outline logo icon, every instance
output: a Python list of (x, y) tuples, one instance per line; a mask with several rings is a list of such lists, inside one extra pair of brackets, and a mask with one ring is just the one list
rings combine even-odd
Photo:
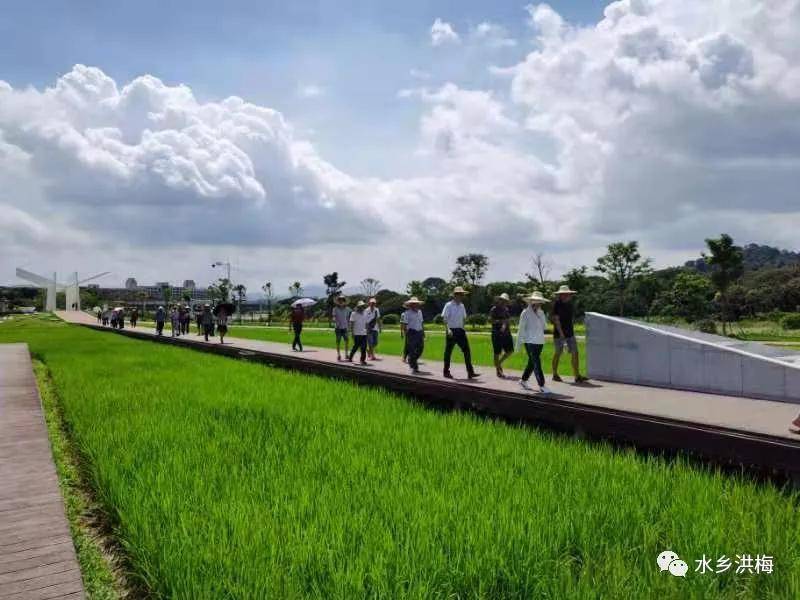
[(656, 561), (661, 571), (669, 571), (673, 576), (680, 577), (685, 577), (688, 570), (688, 566), (686, 562), (680, 559), (680, 557), (674, 552), (670, 550), (665, 550), (658, 555)]

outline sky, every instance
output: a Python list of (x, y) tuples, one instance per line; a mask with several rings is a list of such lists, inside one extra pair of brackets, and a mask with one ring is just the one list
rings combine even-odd
[(0, 24), (0, 283), (16, 284), (15, 266), (42, 273), (112, 272), (99, 283), (119, 286), (131, 275), (141, 283), (193, 279), (205, 285), (221, 274), (210, 263), (230, 260), (234, 278), (256, 294), (266, 280), (280, 290), (296, 280), (310, 287), (334, 270), (352, 285), (370, 276), (399, 291), (412, 279), (449, 275), (457, 255), (477, 251), (490, 256), (489, 279), (522, 279), (535, 253), (545, 253), (555, 277), (573, 267), (593, 263), (609, 242), (635, 240), (659, 267), (698, 257), (705, 238), (728, 232), (737, 240), (797, 249), (800, 198), (800, 0), (656, 0), (513, 2), (504, 0), (244, 2), (27, 2), (8, 0)]

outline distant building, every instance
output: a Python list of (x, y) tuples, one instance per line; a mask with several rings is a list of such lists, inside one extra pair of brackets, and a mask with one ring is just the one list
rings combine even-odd
[(185, 280), (183, 283), (183, 288), (186, 290), (194, 290), (196, 286), (195, 281), (193, 280)]
[(198, 288), (193, 280), (185, 280), (183, 286), (173, 286), (167, 281), (157, 282), (153, 285), (139, 285), (135, 278), (130, 277), (126, 280), (124, 288), (109, 288), (94, 286), (98, 299), (109, 304), (116, 303), (126, 303), (152, 307), (165, 302), (169, 296), (169, 302), (185, 302), (188, 297), (190, 303), (203, 302), (210, 300), (207, 288)]
[(138, 286), (137, 281), (134, 277), (130, 277), (126, 280), (125, 284), (125, 288), (129, 290), (135, 290)]

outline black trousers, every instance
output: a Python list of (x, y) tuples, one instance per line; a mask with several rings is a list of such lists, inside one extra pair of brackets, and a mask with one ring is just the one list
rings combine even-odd
[(418, 369), (418, 361), (422, 354), (424, 349), (424, 335), (423, 331), (411, 329), (406, 330), (406, 341), (405, 343), (409, 366), (414, 370)]
[(459, 328), (455, 328), (451, 330), (452, 335), (446, 338), (444, 357), (444, 371), (449, 373), (453, 348), (457, 345), (461, 350), (463, 354), (467, 372), (470, 375), (474, 373), (474, 369), (471, 360), (471, 353), (466, 333), (464, 329)]
[(301, 323), (293, 323), (294, 339), (293, 338), (292, 348), (295, 349), (303, 350), (301, 339), (301, 335), (303, 324)]
[(355, 355), (356, 351), (360, 350), (360, 360), (362, 363), (366, 361), (367, 343), (367, 335), (353, 335), (354, 342), (349, 355), (349, 359), (352, 360)]
[(534, 344), (526, 343), (524, 344), (528, 357), (528, 362), (522, 376), (522, 381), (527, 381), (533, 372), (537, 382), (540, 387), (545, 385), (545, 379), (542, 368), (541, 361), (541, 356), (543, 348), (543, 344)]
[(162, 321), (156, 321), (156, 329), (157, 335), (162, 335), (164, 326), (164, 322)]

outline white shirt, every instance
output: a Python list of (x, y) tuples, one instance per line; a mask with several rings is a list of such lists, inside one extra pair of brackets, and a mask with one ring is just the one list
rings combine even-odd
[(401, 316), (401, 322), (405, 323), (407, 328), (419, 331), (423, 331), (423, 314), (421, 310), (414, 311), (408, 308)]
[(452, 300), (446, 303), (443, 310), (442, 315), (444, 322), (449, 329), (464, 329), (464, 322), (467, 316), (466, 309), (463, 303), (457, 303)]
[(353, 329), (353, 335), (360, 335), (367, 336), (367, 324), (369, 320), (366, 310), (359, 312), (358, 310), (354, 310), (351, 314), (349, 319)]
[(377, 307), (373, 308), (367, 307), (364, 312), (368, 317), (367, 322), (375, 320), (374, 329), (380, 331), (380, 311)]
[(520, 316), (516, 346), (517, 349), (526, 343), (535, 344), (545, 344), (545, 327), (547, 320), (544, 311), (540, 308), (536, 312), (529, 306), (522, 311)]

